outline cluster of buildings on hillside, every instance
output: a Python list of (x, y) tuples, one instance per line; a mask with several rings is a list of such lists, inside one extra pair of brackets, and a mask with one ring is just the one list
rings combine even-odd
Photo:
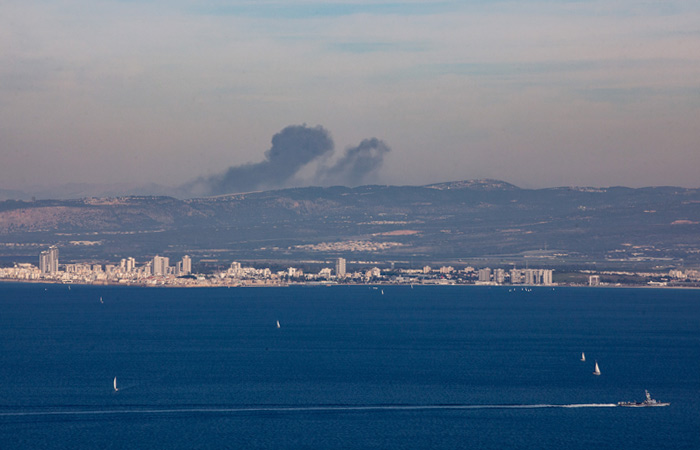
[(266, 280), (274, 282), (332, 282), (361, 283), (387, 281), (380, 268), (376, 267), (352, 272), (348, 272), (346, 268), (346, 260), (338, 257), (335, 262), (335, 270), (326, 266), (316, 273), (305, 273), (301, 268), (290, 267), (285, 270), (273, 272), (268, 268), (260, 269), (249, 267), (244, 267), (238, 262), (233, 262), (228, 270), (214, 273), (211, 278), (215, 279), (252, 282), (258, 280)]
[(438, 269), (434, 269), (430, 266), (425, 266), (421, 269), (415, 270), (400, 270), (399, 272), (403, 279), (423, 281), (436, 279), (443, 282), (448, 281), (453, 281), (456, 283), (470, 283), (481, 285), (519, 284), (536, 285), (553, 285), (553, 269), (518, 269), (514, 268), (509, 270), (498, 268), (493, 269), (488, 268), (475, 269), (474, 267), (468, 266), (461, 270), (458, 270), (451, 266), (442, 266)]
[(70, 279), (79, 279), (87, 281), (113, 281), (130, 280), (135, 281), (147, 279), (150, 277), (180, 277), (190, 275), (192, 271), (192, 262), (190, 257), (186, 255), (172, 267), (169, 258), (156, 255), (155, 257), (141, 266), (137, 266), (135, 258), (131, 257), (122, 259), (119, 264), (105, 264), (104, 266), (100, 264), (66, 264), (62, 277)]
[[(233, 262), (227, 269), (204, 275), (192, 273), (192, 260), (187, 254), (172, 266), (169, 258), (157, 255), (139, 266), (133, 257), (124, 258), (117, 264), (98, 264), (76, 263), (59, 265), (59, 250), (55, 245), (40, 253), (38, 267), (28, 263), (19, 263), (10, 268), (0, 268), (0, 279), (24, 281), (49, 281), (67, 283), (199, 286), (272, 285), (286, 285), (292, 283), (372, 283), (417, 284), (534, 285), (553, 286), (553, 269), (524, 269), (480, 268), (466, 267), (460, 270), (450, 266), (435, 268), (428, 266), (418, 269), (383, 269), (372, 267), (349, 271), (345, 258), (336, 258), (334, 267), (324, 267), (318, 272), (305, 272), (301, 268), (293, 267), (276, 271), (266, 268), (244, 267), (240, 262)], [(672, 270), (666, 274), (652, 273), (600, 272), (583, 271), (589, 286), (609, 285), (621, 277), (644, 277), (649, 285), (689, 285), (700, 282), (700, 270)], [(586, 284), (585, 278), (578, 283)], [(362, 263), (353, 263), (356, 267)]]
[(275, 285), (316, 282), (325, 283), (367, 283), (372, 282), (406, 284), (469, 284), (496, 285), (505, 284), (552, 285), (552, 269), (513, 269), (509, 270), (484, 268), (476, 270), (472, 266), (459, 271), (449, 265), (436, 269), (426, 266), (421, 269), (402, 269), (383, 271), (378, 267), (365, 268), (360, 270), (348, 271), (345, 258), (336, 258), (334, 268), (324, 267), (319, 272), (306, 273), (300, 268), (292, 267), (274, 272), (268, 268), (243, 267), (240, 262), (234, 262), (225, 270), (206, 275), (192, 273), (192, 260), (187, 254), (172, 267), (169, 258), (157, 255), (139, 266), (133, 257), (121, 259), (119, 264), (99, 264), (73, 263), (59, 266), (59, 250), (55, 245), (39, 254), (39, 267), (29, 264), (16, 264), (11, 268), (0, 269), (0, 278), (31, 281), (51, 281), (67, 283), (105, 284), (110, 283), (146, 285)]
[(493, 271), (489, 268), (478, 269), (478, 284), (503, 284), (507, 282), (511, 284), (544, 285), (553, 285), (553, 270), (549, 269), (518, 269), (514, 268), (508, 271), (500, 268), (493, 269)]
[[(676, 269), (672, 269), (667, 272), (669, 273), (650, 272), (607, 271), (602, 271), (588, 275), (588, 285), (593, 286), (610, 285), (612, 280), (623, 278), (639, 278), (647, 280), (646, 284), (652, 286), (678, 286), (697, 287), (700, 282), (700, 270), (690, 269), (684, 270)], [(585, 273), (591, 271), (581, 271)]]
[(81, 263), (64, 265), (60, 271), (59, 260), (59, 249), (55, 246), (51, 246), (48, 250), (42, 251), (39, 256), (39, 267), (25, 263), (19, 263), (11, 268), (0, 269), (0, 278), (33, 281), (53, 281), (69, 283), (107, 283), (114, 282), (139, 284), (146, 280), (159, 277), (164, 278), (170, 277), (175, 278), (190, 275), (192, 271), (192, 260), (187, 254), (173, 266), (170, 265), (170, 258), (157, 256), (138, 267), (134, 257), (122, 258), (119, 264), (91, 264)]
[(700, 281), (700, 270), (682, 270), (674, 269), (669, 271), (669, 275), (672, 279), (683, 280)]

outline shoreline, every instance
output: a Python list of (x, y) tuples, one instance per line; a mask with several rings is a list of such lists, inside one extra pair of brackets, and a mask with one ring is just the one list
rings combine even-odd
[(0, 283), (32, 284), (103, 287), (128, 287), (151, 288), (247, 288), (271, 288), (294, 287), (327, 287), (360, 286), (379, 289), (383, 287), (407, 287), (411, 286), (426, 287), (489, 287), (517, 289), (576, 288), (605, 289), (663, 289), (700, 290), (700, 286), (673, 286), (633, 284), (625, 285), (620, 284), (614, 285), (602, 285), (594, 286), (575, 284), (553, 284), (549, 285), (525, 284), (493, 284), (489, 285), (469, 283), (373, 283), (299, 282), (263, 283), (200, 284), (144, 283), (99, 282), (95, 283), (75, 282), (67, 282), (56, 280), (29, 280), (0, 278)]

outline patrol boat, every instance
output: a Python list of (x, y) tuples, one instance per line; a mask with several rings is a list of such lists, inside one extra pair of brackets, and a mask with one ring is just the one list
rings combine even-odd
[(652, 398), (647, 390), (645, 390), (646, 398), (643, 402), (618, 402), (618, 406), (627, 407), (657, 407), (668, 406), (671, 404), (668, 402), (660, 402)]

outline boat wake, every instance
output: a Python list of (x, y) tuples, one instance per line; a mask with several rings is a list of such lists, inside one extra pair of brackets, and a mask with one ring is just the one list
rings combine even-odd
[(561, 405), (561, 407), (566, 408), (590, 408), (611, 407), (615, 407), (618, 405), (613, 403), (612, 403), (610, 404), (577, 404), (565, 405)]
[(334, 406), (271, 406), (228, 408), (180, 408), (158, 409), (140, 409), (90, 410), (67, 410), (8, 412), (0, 412), (0, 417), (39, 416), (56, 416), (69, 415), (77, 416), (90, 415), (161, 414), (225, 413), (240, 413), (273, 412), (281, 413), (310, 412), (335, 412), (358, 411), (405, 411), (432, 410), (467, 410), (490, 409), (532, 409), (555, 408), (599, 408), (618, 407), (613, 403), (599, 403), (594, 404), (526, 404), (504, 405), (469, 405), (465, 404), (447, 405), (356, 405)]

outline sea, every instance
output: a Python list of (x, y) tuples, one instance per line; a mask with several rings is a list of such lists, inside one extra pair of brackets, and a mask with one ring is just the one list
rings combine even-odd
[[(582, 449), (700, 449), (700, 290), (489, 286), (305, 286), (272, 288), (160, 288), (0, 283), (0, 449), (98, 448), (103, 449)], [(646, 388), (656, 400), (672, 403), (666, 408), (622, 408), (617, 401), (643, 400)], [(602, 375), (592, 374), (597, 360)]]

